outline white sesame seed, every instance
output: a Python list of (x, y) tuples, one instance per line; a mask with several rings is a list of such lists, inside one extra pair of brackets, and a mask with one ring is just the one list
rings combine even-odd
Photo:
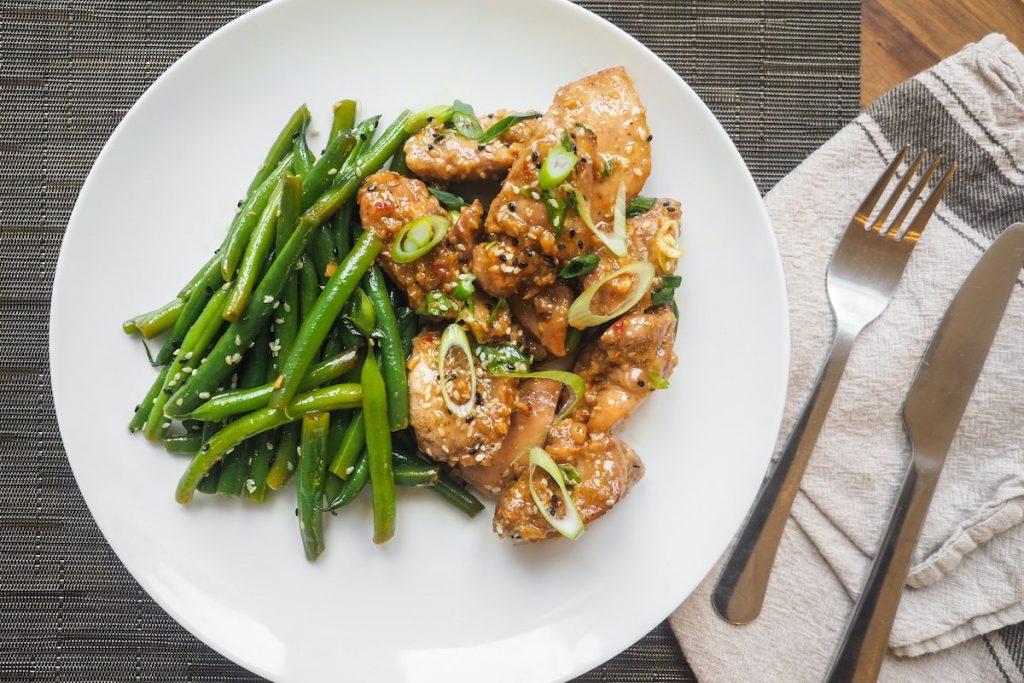
[(176, 400), (176, 405), (179, 406), (183, 405), (183, 400), (184, 399), (180, 398)]
[(328, 175), (331, 176), (335, 175), (338, 171), (338, 169), (336, 168), (332, 168), (328, 170)]
[(274, 442), (268, 441), (266, 444), (267, 449), (270, 450), (274, 450), (275, 446)]
[(275, 298), (271, 295), (265, 295), (263, 298), (263, 303), (264, 303), (268, 304), (273, 302)]
[(539, 200), (541, 199), (541, 195), (539, 193), (535, 192), (531, 192), (531, 198), (535, 200)]
[(172, 423), (168, 422), (164, 422), (162, 426), (162, 428), (166, 429), (170, 427)]
[(276, 322), (274, 323), (279, 325), (284, 323), (284, 319), (280, 318), (277, 318), (273, 321)]
[(302, 450), (301, 446), (297, 446), (296, 449), (296, 453), (301, 456)]
[(294, 469), (294, 464), (290, 461), (286, 463), (286, 467), (288, 471), (293, 471)]
[(210, 396), (211, 396), (209, 392), (200, 392), (198, 395), (199, 398), (205, 400), (210, 398)]
[(226, 356), (224, 360), (226, 365), (232, 365), (232, 359), (233, 357), (229, 355), (230, 356)]
[(475, 460), (478, 462), (482, 462), (485, 458), (485, 454), (483, 453), (479, 453), (475, 456)]
[(275, 301), (273, 304), (272, 308), (276, 310), (279, 306), (280, 302), (279, 301)]
[(193, 353), (195, 352), (190, 351), (185, 354), (185, 358), (186, 360), (190, 360), (193, 356)]
[(178, 356), (180, 352), (180, 349), (174, 349), (172, 353), (172, 356)]
[(354, 470), (354, 467), (352, 466), (348, 466), (350, 467), (346, 468), (346, 475), (350, 475)]
[(241, 346), (242, 342), (240, 335), (236, 334), (235, 338), (235, 342), (236, 346)]
[(284, 304), (284, 309), (286, 313), (291, 311), (291, 309), (290, 305), (286, 302)]
[(250, 478), (246, 480), (245, 485), (247, 490), (250, 494), (255, 492), (257, 487), (255, 481)]

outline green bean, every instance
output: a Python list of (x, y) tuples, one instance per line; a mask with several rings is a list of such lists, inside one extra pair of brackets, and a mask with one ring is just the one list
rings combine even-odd
[(182, 299), (177, 298), (157, 309), (134, 317), (122, 323), (123, 331), (129, 335), (140, 332), (145, 339), (152, 339), (173, 326), (179, 317), (184, 306)]
[(296, 420), (306, 413), (319, 411), (323, 412), (358, 407), (362, 399), (362, 393), (358, 385), (340, 384), (311, 391), (296, 398), (288, 407), (287, 411), (265, 408), (245, 415), (226, 425), (206, 441), (183, 475), (177, 487), (176, 500), (183, 504), (190, 501), (196, 485), (205, 473), (229, 451), (248, 438)]
[(404, 306), (396, 309), (396, 316), (398, 323), (404, 355), (406, 359), (411, 355), (412, 345), (412, 341), (418, 330), (417, 317), (414, 310), (408, 306)]
[[(249, 461), (253, 451), (252, 441), (245, 441), (223, 460), (217, 490), (219, 494), (231, 497), (239, 497), (243, 492), (249, 467)], [(266, 378), (269, 361), (269, 328), (264, 328), (257, 337), (253, 348), (246, 353), (239, 375), (239, 385), (242, 390), (254, 388)]]
[(138, 430), (143, 428), (152, 409), (154, 401), (162, 389), (167, 375), (170, 369), (169, 364), (161, 370), (142, 401), (136, 406), (133, 416), (128, 425), (129, 431), (133, 433)]
[(349, 99), (344, 99), (334, 103), (333, 108), (333, 112), (332, 125), (330, 133), (330, 139), (334, 139), (340, 134), (352, 128), (355, 122), (355, 118), (357, 106), (357, 101)]
[(205, 286), (205, 279), (212, 273), (219, 272), (219, 265), (220, 261), (219, 252), (219, 248), (207, 262), (179, 292), (176, 297), (186, 302), (199, 288)]
[(291, 149), (293, 140), (308, 124), (310, 120), (310, 112), (305, 104), (295, 111), (277, 137), (268, 152), (263, 164), (252, 181), (246, 195), (251, 195), (255, 190), (273, 171), (275, 166)]
[(266, 438), (256, 439), (256, 443), (251, 446), (251, 456), (249, 462), (248, 475), (244, 483), (242, 494), (245, 499), (257, 502), (264, 502), (266, 498), (267, 486), (267, 478), (271, 462), (278, 443), (280, 428), (266, 435)]
[(399, 148), (395, 153), (391, 160), (389, 167), (389, 170), (404, 176), (409, 176), (410, 172), (406, 162), (405, 152), (403, 148)]
[(223, 286), (224, 282), (220, 275), (219, 266), (209, 271), (204, 279), (200, 282), (201, 288), (197, 290), (188, 298), (182, 311), (174, 325), (168, 339), (158, 353), (154, 361), (154, 365), (165, 365), (171, 362), (175, 351), (179, 349), (185, 336), (202, 313), (214, 292)]
[(342, 205), (335, 215), (332, 221), (332, 228), (335, 245), (338, 251), (337, 257), (339, 261), (347, 256), (351, 249), (352, 241), (350, 227), (353, 210), (353, 202), (349, 201)]
[(387, 398), (384, 380), (372, 349), (368, 349), (363, 365), (361, 376), (363, 391), (363, 415), (365, 423), (366, 441), (371, 483), (374, 524), (373, 542), (380, 545), (390, 539), (395, 534), (396, 502), (395, 480), (392, 469), (391, 444), (391, 432), (388, 425)]
[(381, 250), (383, 243), (372, 233), (366, 232), (330, 279), (307, 317), (303, 321), (291, 353), (285, 361), (282, 370), (283, 380), (280, 387), (272, 394), (269, 405), (278, 408), (285, 407), (298, 390), (298, 386), (339, 314), (361, 278)]
[(359, 456), (348, 479), (345, 480), (338, 494), (332, 499), (328, 499), (327, 511), (336, 510), (352, 502), (366, 485), (370, 477), (368, 458), (365, 449)]
[(167, 452), (173, 454), (180, 454), (195, 455), (199, 450), (202, 444), (202, 438), (201, 434), (186, 434), (182, 435), (165, 436), (163, 440), (163, 444)]
[(308, 319), (320, 294), (321, 289), (315, 266), (308, 254), (300, 260), (301, 266), (298, 273), (298, 284), (299, 316), (302, 321)]
[[(330, 433), (327, 441), (326, 454), (327, 462), (330, 462), (331, 455), (337, 452), (339, 444), (345, 432), (351, 419), (351, 411), (334, 411), (331, 415)], [(339, 493), (344, 480), (328, 472), (325, 479), (324, 496), (326, 500), (332, 500)]]
[(196, 322), (186, 335), (171, 366), (172, 370), (167, 373), (160, 391), (155, 398), (143, 429), (147, 439), (154, 440), (161, 438), (170, 421), (164, 413), (174, 388), (199, 366), (202, 364), (202, 356), (222, 324), (220, 318), (229, 292), (222, 288), (213, 295)]
[(365, 422), (362, 410), (356, 410), (346, 429), (330, 463), (330, 471), (342, 480), (347, 479), (351, 474), (358, 456), (365, 447)]
[(217, 463), (215, 467), (210, 470), (201, 480), (197, 487), (198, 491), (205, 494), (216, 494), (220, 471), (220, 463)]
[(309, 124), (309, 120), (307, 119), (298, 135), (294, 139), (292, 149), (294, 155), (292, 165), (293, 172), (297, 175), (304, 176), (309, 172), (315, 162), (315, 158), (308, 144), (307, 136)]
[(244, 201), (235, 216), (220, 250), (220, 275), (224, 282), (233, 280), (236, 269), (258, 221), (285, 172), (292, 167), (293, 153), (288, 153), (277, 166)]
[(407, 376), (405, 361), (406, 356), (402, 342), (402, 337), (394, 310), (392, 306), (385, 277), (379, 267), (373, 265), (364, 278), (364, 286), (376, 315), (376, 326), (381, 330), (380, 351), (382, 370), (387, 389), (388, 415), (391, 432), (408, 427), (409, 417), (409, 398)]
[(280, 429), (281, 437), (278, 443), (274, 459), (266, 478), (266, 484), (270, 489), (275, 490), (281, 489), (294, 473), (295, 467), (298, 460), (298, 449), (301, 425), (297, 422), (284, 425)]
[(236, 272), (234, 285), (224, 312), (224, 319), (235, 322), (246, 309), (253, 289), (260, 275), (261, 270), (273, 246), (281, 203), (281, 198), (283, 185), (279, 183), (274, 189), (252, 233)]
[(393, 465), (394, 476), (396, 485), (406, 487), (421, 487), (434, 486), (439, 482), (440, 476), (440, 468), (435, 465), (404, 463)]
[[(204, 421), (222, 419), (266, 407), (273, 390), (273, 381), (248, 389), (238, 389), (215, 395), (190, 414), (190, 418)], [(336, 379), (356, 366), (358, 362), (358, 351), (353, 349), (311, 366), (300, 386), (300, 391), (308, 390)]]
[(303, 210), (307, 209), (330, 187), (338, 176), (340, 169), (354, 147), (358, 133), (354, 131), (347, 131), (337, 137), (329, 140), (323, 153), (303, 175), (302, 200), (302, 206)]
[(316, 412), (303, 415), (302, 422), (300, 467), (297, 489), (300, 531), (307, 560), (314, 560), (324, 551), (323, 530), (323, 493), (325, 477), (326, 444), (329, 428), (329, 417), (326, 413)]
[(173, 416), (184, 415), (197, 407), (201, 401), (199, 394), (212, 392), (231, 373), (232, 365), (227, 361), (235, 354), (236, 341), (241, 341), (240, 347), (249, 344), (272, 313), (274, 303), (280, 296), (313, 231), (355, 194), (364, 179), (378, 169), (410, 135), (403, 127), (411, 114), (404, 112), (367, 151), (360, 160), (337, 184), (321, 196), (303, 215), (294, 233), (276, 256), (254, 292), (246, 312), (239, 320), (228, 327), (209, 355), (211, 360), (201, 366), (177, 392), (169, 407)]
[[(471, 518), (484, 509), (483, 504), (463, 486), (458, 483), (442, 470), (436, 483), (429, 489), (450, 504)], [(419, 454), (411, 455), (395, 449), (392, 454), (395, 464), (430, 464), (430, 460)]]
[[(352, 243), (351, 223), (354, 206), (354, 201), (350, 200), (340, 206), (332, 222), (332, 228), (335, 245), (338, 250), (338, 260), (343, 259), (350, 252)], [(341, 178), (353, 171), (356, 163), (365, 153), (371, 142), (372, 135), (379, 121), (378, 117), (363, 120), (355, 130), (356, 140), (354, 147), (335, 178)]]

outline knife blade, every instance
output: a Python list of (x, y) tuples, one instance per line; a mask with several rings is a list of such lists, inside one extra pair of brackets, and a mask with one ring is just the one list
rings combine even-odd
[(903, 421), (912, 446), (912, 457), (880, 546), (826, 679), (830, 683), (850, 682), (869, 683), (877, 680), (913, 553), (950, 446), (983, 367), (1024, 262), (1024, 222), (1008, 227), (982, 255), (952, 300), (920, 363), (903, 406)]

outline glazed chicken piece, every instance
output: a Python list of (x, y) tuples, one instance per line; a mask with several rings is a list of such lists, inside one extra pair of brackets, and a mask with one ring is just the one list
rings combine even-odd
[[(406, 164), (413, 173), (428, 181), (443, 183), (474, 181), (491, 181), (503, 179), (521, 152), (523, 147), (534, 135), (537, 121), (530, 119), (517, 122), (502, 135), (481, 147), (476, 141), (453, 134), (439, 123), (433, 123), (411, 137), (405, 145)], [(482, 129), (486, 130), (509, 112), (499, 111), (479, 119)]]
[(520, 381), (518, 396), (515, 403), (509, 431), (487, 465), (474, 465), (461, 468), (460, 473), (463, 479), (481, 493), (496, 495), (512, 476), (514, 465), (521, 461), (530, 448), (543, 445), (555, 416), (562, 389), (561, 383), (552, 380), (529, 378)]
[[(625, 443), (609, 433), (589, 433), (584, 423), (567, 418), (554, 427), (545, 449), (556, 463), (573, 465), (581, 481), (571, 489), (571, 497), (585, 524), (590, 524), (610, 510), (644, 474), (644, 467), (636, 453)], [(502, 490), (497, 499), (493, 524), (495, 532), (501, 537), (508, 537), (517, 542), (538, 542), (557, 535), (538, 509), (530, 492), (527, 463), (517, 464), (515, 477)], [(541, 501), (549, 501), (549, 512), (558, 518), (566, 512), (559, 490), (544, 472), (534, 472), (534, 487)]]
[(425, 330), (414, 336), (411, 356), (407, 362), (410, 403), (410, 422), (415, 432), (420, 450), (433, 459), (451, 465), (490, 465), (510, 429), (511, 418), (517, 395), (518, 379), (492, 376), (477, 367), (477, 405), (470, 417), (460, 417), (449, 411), (441, 393), (441, 381), (447, 382), (449, 395), (455, 403), (461, 405), (469, 396), (469, 383), (464, 376), (464, 356), (450, 351), (448, 368), (454, 372), (447, 378), (441, 378), (437, 372), (441, 333)]
[(460, 274), (468, 272), (471, 253), (482, 218), (482, 206), (478, 201), (463, 207), (458, 219), (441, 242), (422, 257), (409, 263), (395, 263), (391, 255), (391, 242), (404, 225), (425, 215), (447, 216), (437, 199), (431, 195), (421, 181), (405, 177), (390, 171), (381, 171), (368, 177), (358, 192), (360, 216), (364, 228), (371, 230), (386, 244), (377, 261), (394, 282), (405, 291), (413, 309), (424, 310), (426, 292), (439, 289), (449, 293), (456, 285)]
[(566, 352), (566, 338), (568, 329), (567, 314), (575, 295), (568, 286), (560, 282), (555, 282), (528, 300), (518, 296), (509, 297), (508, 301), (517, 321), (542, 344), (545, 350), (558, 357), (564, 356)]
[(660, 306), (648, 312), (635, 309), (610, 325), (600, 336), (585, 343), (573, 371), (585, 381), (586, 390), (581, 407), (575, 411), (574, 418), (586, 423), (590, 433), (606, 433), (617, 423), (629, 417), (642, 400), (655, 390), (652, 373), (668, 380), (677, 362), (674, 350), (676, 318), (669, 306)]
[(598, 228), (610, 226), (618, 187), (624, 185), (628, 200), (638, 194), (650, 172), (650, 146), (645, 111), (625, 69), (614, 67), (560, 88), (548, 112), (537, 122), (536, 133), (520, 154), (489, 210), (485, 226), (489, 238), (474, 249), (472, 268), (484, 290), (496, 297), (518, 294), (527, 299), (554, 282), (561, 265), (582, 252), (589, 252), (596, 239), (574, 211), (567, 212), (564, 226), (552, 226), (548, 210), (538, 186), (538, 173), (550, 150), (567, 135), (580, 160), (569, 180), (587, 198), (591, 216)]

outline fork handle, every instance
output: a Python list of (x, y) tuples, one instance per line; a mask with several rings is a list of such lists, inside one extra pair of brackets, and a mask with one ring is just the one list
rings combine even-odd
[(907, 471), (879, 549), (872, 564), (868, 579), (859, 597), (839, 648), (833, 660), (826, 681), (830, 683), (874, 683), (878, 677), (912, 558), (937, 482), (937, 477), (922, 471), (913, 463)]
[(714, 608), (724, 619), (735, 624), (745, 624), (754, 620), (760, 613), (778, 546), (803, 474), (828, 412), (859, 330), (850, 330), (839, 325), (827, 359), (818, 377), (813, 390), (780, 456), (771, 466), (720, 574), (712, 596)]

